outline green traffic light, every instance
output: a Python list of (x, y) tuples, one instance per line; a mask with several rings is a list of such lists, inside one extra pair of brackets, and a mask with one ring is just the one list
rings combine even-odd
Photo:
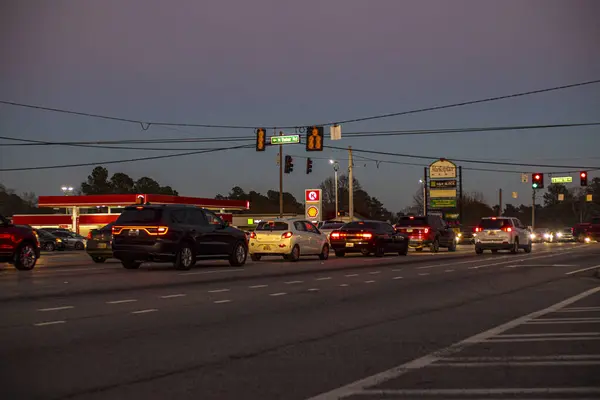
[(532, 186), (533, 188), (537, 188), (538, 186), (538, 184), (537, 183), (533, 183)]

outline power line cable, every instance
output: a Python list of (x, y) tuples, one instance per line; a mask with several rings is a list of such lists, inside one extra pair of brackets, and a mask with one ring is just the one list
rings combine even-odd
[(584, 86), (600, 83), (600, 79), (588, 81), (517, 93), (507, 95), (491, 97), (481, 99), (422, 108), (405, 111), (348, 119), (316, 124), (290, 125), (289, 126), (245, 125), (225, 125), (193, 123), (179, 123), (167, 122), (147, 121), (97, 114), (43, 106), (0, 100), (0, 104), (8, 105), (12, 106), (53, 112), (114, 121), (139, 124), (143, 130), (147, 130), (153, 125), (167, 127), (189, 127), (212, 128), (237, 129), (254, 129), (262, 127), (269, 129), (292, 129), (308, 125), (327, 126), (337, 124), (346, 124), (387, 118), (437, 110), (453, 108), (526, 96)]
[(112, 164), (135, 162), (140, 161), (162, 159), (180, 157), (206, 153), (254, 147), (254, 145), (241, 145), (232, 147), (207, 149), (203, 150), (166, 155), (146, 157), (135, 158), (120, 160), (113, 160), (83, 163), (60, 165), (28, 167), (14, 168), (4, 168), (0, 169), (0, 172), (22, 171), (31, 170), (59, 169), (64, 168), (70, 168), (88, 166)]

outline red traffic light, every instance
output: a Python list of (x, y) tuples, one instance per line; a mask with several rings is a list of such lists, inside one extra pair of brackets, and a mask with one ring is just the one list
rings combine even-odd
[(587, 173), (585, 172), (581, 172), (580, 175), (581, 178), (585, 178), (587, 175)]
[(539, 180), (540, 179), (540, 175), (538, 174), (537, 175), (536, 174), (534, 178), (536, 179), (534, 180)]

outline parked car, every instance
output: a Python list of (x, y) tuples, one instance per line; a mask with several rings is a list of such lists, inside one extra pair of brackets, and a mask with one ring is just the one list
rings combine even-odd
[(514, 254), (518, 253), (519, 249), (523, 249), (527, 253), (532, 252), (532, 242), (529, 230), (521, 223), (519, 219), (511, 217), (488, 217), (482, 218), (476, 229), (477, 234), (475, 246), (476, 254), (482, 254), (484, 250), (491, 250), (494, 254), (499, 250), (509, 250)]
[(84, 250), (87, 242), (86, 238), (76, 233), (70, 231), (60, 230), (56, 230), (51, 232), (54, 236), (61, 238), (65, 244), (67, 248), (71, 248), (77, 250)]
[(40, 246), (37, 234), (30, 228), (22, 226), (16, 226), (0, 214), (0, 262), (4, 262), (12, 264), (19, 270), (30, 270), (34, 268), (40, 256)]
[(41, 250), (51, 252), (56, 250), (61, 251), (65, 250), (66, 246), (64, 241), (60, 238), (47, 231), (40, 229), (33, 229), (37, 234), (39, 239), (40, 245)]
[(248, 251), (248, 244), (244, 232), (231, 227), (212, 211), (194, 206), (176, 205), (146, 205), (126, 206), (112, 227), (114, 257), (120, 260), (124, 268), (137, 269), (144, 261), (161, 262), (173, 262), (176, 269), (189, 270), (200, 258), (227, 259), (232, 266), (240, 266), (245, 264)]
[(396, 253), (400, 255), (407, 255), (408, 251), (409, 241), (408, 235), (399, 232), (390, 224), (386, 222), (376, 221), (354, 221), (344, 225), (338, 230), (333, 231), (330, 236), (330, 240), (331, 246), (337, 257), (342, 257), (346, 254), (359, 252), (365, 255), (373, 254), (378, 257), (382, 257), (387, 253)]
[(250, 256), (253, 261), (258, 261), (264, 256), (281, 256), (285, 259), (291, 261), (297, 261), (302, 256), (317, 256), (322, 260), (328, 259), (329, 253), (329, 247), (327, 236), (319, 231), (314, 224), (308, 221), (299, 219), (276, 219), (272, 221), (261, 222), (250, 236), (249, 247)]
[(451, 252), (456, 251), (457, 242), (454, 230), (438, 215), (428, 215), (426, 216), (407, 216), (401, 217), (395, 227), (399, 232), (407, 234), (410, 239), (409, 246), (417, 251), (421, 251), (426, 247), (430, 248), (430, 252), (438, 252), (440, 247), (446, 248)]
[(104, 263), (108, 258), (113, 258), (112, 243), (112, 228), (115, 223), (111, 223), (99, 229), (93, 229), (88, 233), (86, 247), (86, 251), (95, 263)]

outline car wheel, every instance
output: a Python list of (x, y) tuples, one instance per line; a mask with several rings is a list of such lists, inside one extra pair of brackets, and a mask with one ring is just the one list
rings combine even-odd
[(133, 260), (122, 260), (121, 262), (123, 267), (126, 269), (138, 269), (141, 265), (143, 263)]
[(448, 247), (448, 251), (451, 252), (455, 252), (457, 248), (457, 245), (455, 240), (453, 240), (451, 244)]
[(335, 251), (336, 258), (337, 257), (343, 257), (345, 256), (345, 252), (343, 251)]
[(483, 254), (483, 249), (479, 247), (476, 247), (475, 249), (475, 253), (479, 255)]
[(17, 270), (23, 270), (21, 271), (32, 270), (35, 266), (37, 259), (36, 254), (34, 246), (28, 243), (25, 243), (20, 247), (15, 256), (14, 265)]
[(102, 257), (92, 257), (92, 260), (96, 263), (104, 263), (106, 260), (106, 258)]
[(377, 246), (374, 253), (376, 257), (383, 257), (385, 254), (385, 248), (382, 246), (377, 245)]
[(519, 243), (517, 239), (515, 239), (513, 243), (513, 245), (510, 251), (513, 254), (517, 254), (519, 249)]
[(423, 248), (421, 247), (417, 248), (415, 248), (415, 251), (418, 252), (422, 252), (423, 250)]
[(431, 245), (431, 249), (430, 247), (432, 253), (437, 253), (439, 250), (439, 241), (436, 237)]
[(403, 250), (399, 251), (399, 255), (402, 256), (407, 256), (408, 252), (408, 246), (406, 246)]
[(321, 255), (320, 253), (319, 255), (319, 259), (322, 260), (327, 260), (329, 257), (329, 246), (326, 244), (325, 244), (322, 249)]
[(532, 249), (532, 244), (531, 242), (526, 246), (524, 248), (525, 253), (531, 253)]
[(195, 255), (193, 249), (189, 243), (182, 243), (177, 253), (174, 263), (174, 267), (178, 270), (190, 270), (195, 263)]
[(253, 254), (250, 255), (252, 261), (253, 261), (257, 262), (261, 260), (261, 255)]
[[(244, 265), (246, 261), (248, 252), (247, 249), (242, 242), (238, 242), (234, 247), (232, 252), (229, 258), (229, 262), (230, 266), (238, 267)], [(259, 258), (260, 260), (260, 255)]]
[(300, 257), (300, 249), (298, 245), (295, 245), (292, 250), (290, 254), (288, 256), (288, 260), (294, 262), (298, 261)]
[(366, 249), (362, 249), (361, 252), (362, 255), (365, 256), (369, 256), (370, 254), (370, 252)]
[(48, 242), (44, 247), (45, 250), (49, 252), (53, 252), (55, 250), (55, 246), (54, 243), (50, 242)]
[(81, 242), (76, 242), (74, 246), (75, 250), (83, 250), (85, 247), (83, 243)]

